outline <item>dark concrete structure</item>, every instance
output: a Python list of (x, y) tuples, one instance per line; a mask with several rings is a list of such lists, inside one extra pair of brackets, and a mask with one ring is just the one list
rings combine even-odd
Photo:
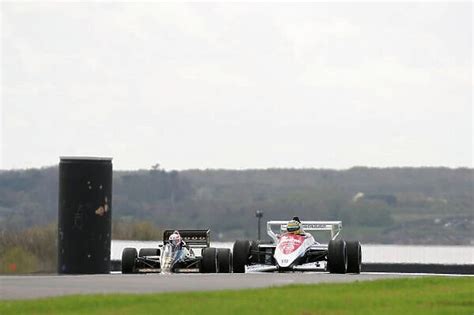
[(110, 273), (111, 226), (112, 218), (112, 158), (72, 157), (61, 157), (59, 169), (59, 202), (58, 225), (58, 274), (87, 274)]
[(474, 275), (474, 265), (470, 264), (466, 265), (458, 264), (456, 265), (452, 264), (448, 264), (406, 263), (364, 263), (362, 266), (362, 272), (374, 272), (407, 273), (420, 273), (443, 274), (473, 275)]

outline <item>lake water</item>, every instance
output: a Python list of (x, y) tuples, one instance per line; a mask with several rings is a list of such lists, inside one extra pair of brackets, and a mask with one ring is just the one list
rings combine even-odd
[[(474, 264), (474, 246), (432, 246), (410, 245), (389, 245), (367, 244), (362, 244), (362, 252), (363, 262), (370, 263), (376, 262), (379, 263), (422, 263), (445, 264)], [(155, 247), (161, 242), (147, 241), (134, 241), (112, 240), (111, 257), (112, 260), (120, 260), (122, 251), (126, 247), (134, 247), (138, 249), (149, 247)], [(233, 242), (213, 242), (210, 246), (219, 247), (232, 248)]]

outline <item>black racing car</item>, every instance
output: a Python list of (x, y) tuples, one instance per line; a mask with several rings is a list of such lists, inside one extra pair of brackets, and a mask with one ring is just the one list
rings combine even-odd
[[(184, 241), (185, 246), (175, 246), (169, 242), (169, 237), (176, 230), (165, 230), (163, 236), (163, 245), (159, 245), (155, 248), (142, 248), (137, 252), (137, 248), (125, 248), (122, 253), (122, 274), (145, 272), (155, 272), (168, 273), (189, 272), (212, 273), (228, 273), (232, 272), (232, 254), (229, 248), (216, 248), (210, 247), (210, 230), (177, 230)], [(195, 254), (200, 251), (200, 255)]]

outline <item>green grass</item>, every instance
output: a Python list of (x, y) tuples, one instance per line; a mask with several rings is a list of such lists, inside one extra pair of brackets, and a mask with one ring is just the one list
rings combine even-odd
[(419, 278), (359, 282), (344, 284), (296, 285), (263, 289), (230, 291), (150, 294), (140, 295), (127, 294), (71, 296), (23, 301), (0, 301), (0, 315), (13, 314), (147, 314), (273, 314), (404, 314), (474, 314), (474, 277), (425, 277)]

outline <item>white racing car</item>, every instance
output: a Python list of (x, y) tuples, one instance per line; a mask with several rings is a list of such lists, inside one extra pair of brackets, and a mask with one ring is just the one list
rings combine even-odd
[[(267, 221), (267, 232), (273, 242), (243, 241), (235, 241), (233, 248), (233, 272), (238, 273), (253, 271), (322, 271), (326, 270), (332, 273), (360, 273), (362, 255), (360, 241), (345, 241), (337, 238), (342, 228), (342, 221), (301, 221), (296, 217), (304, 232), (297, 234), (287, 232), (288, 221)], [(330, 231), (330, 244), (320, 244), (309, 231)], [(275, 228), (279, 230), (276, 234)]]

